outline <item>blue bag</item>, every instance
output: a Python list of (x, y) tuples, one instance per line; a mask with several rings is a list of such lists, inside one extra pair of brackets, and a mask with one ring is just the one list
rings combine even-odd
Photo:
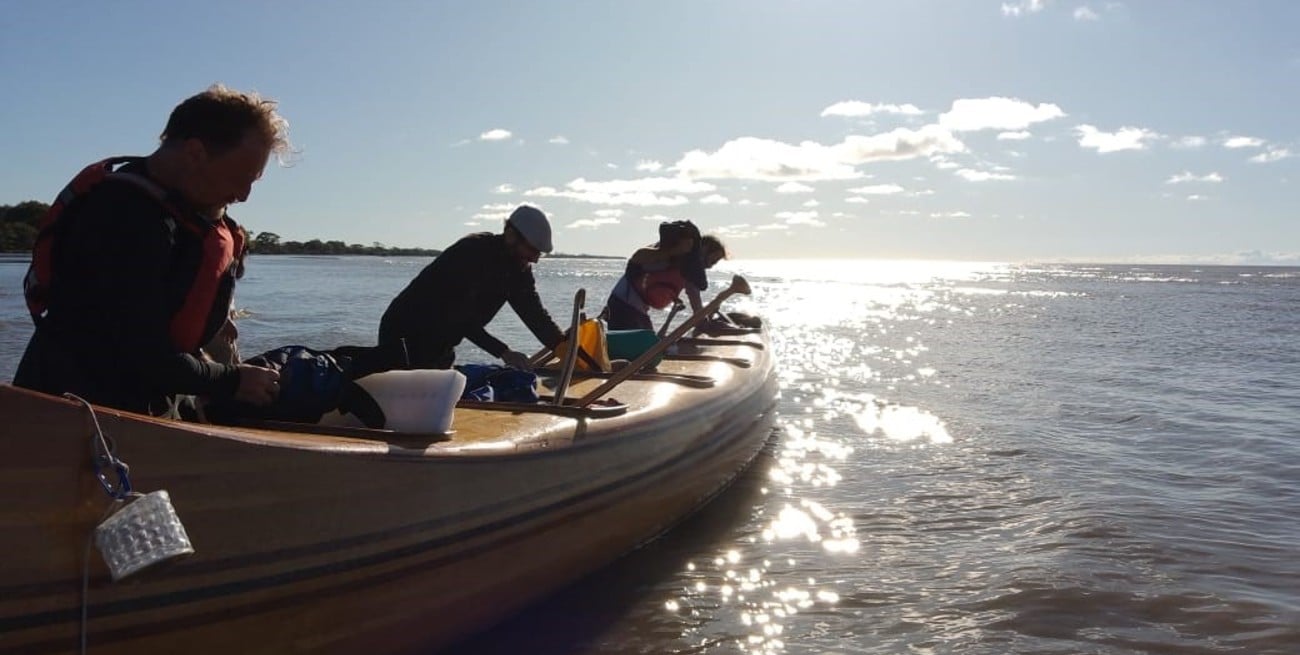
[(539, 400), (537, 388), (537, 376), (533, 373), (499, 365), (464, 364), (453, 367), (458, 371), (465, 375), (467, 380), (462, 399), (470, 400), (533, 403)]

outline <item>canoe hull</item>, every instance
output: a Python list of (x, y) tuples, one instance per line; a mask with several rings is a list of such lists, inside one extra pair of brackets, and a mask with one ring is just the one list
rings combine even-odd
[[(654, 538), (726, 486), (760, 450), (772, 428), (777, 383), (766, 354), (758, 350), (754, 372), (725, 371), (718, 389), (683, 391), (652, 381), (627, 391), (654, 408), (629, 417), (596, 421), (558, 419), (536, 425), (527, 443), (483, 443), (441, 450), (436, 444), (315, 439), (286, 443), (258, 432), (179, 424), (104, 410), (95, 413), (131, 470), (137, 491), (168, 490), (197, 553), (113, 584), (96, 554), (89, 569), (88, 642), (93, 652), (418, 652), (427, 653), (473, 633)], [(21, 417), (0, 429), (6, 442), (21, 442), (21, 458), (5, 474), (30, 492), (0, 515), (0, 537), (12, 548), (0, 583), (0, 650), (38, 653), (75, 651), (80, 633), (82, 561), (89, 536), (110, 502), (89, 468), (91, 423), (87, 409), (70, 402), (0, 387), (0, 415)]]

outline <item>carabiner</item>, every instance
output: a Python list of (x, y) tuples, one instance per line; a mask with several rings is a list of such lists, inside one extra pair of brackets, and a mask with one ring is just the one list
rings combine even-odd
[[(124, 462), (107, 455), (100, 455), (95, 458), (95, 474), (107, 494), (114, 499), (122, 500), (131, 495), (132, 491), (129, 476), (129, 466)], [(116, 484), (109, 479), (110, 473), (116, 476)]]

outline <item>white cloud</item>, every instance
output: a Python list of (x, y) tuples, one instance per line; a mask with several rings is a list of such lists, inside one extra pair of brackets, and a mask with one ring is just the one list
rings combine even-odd
[(1207, 137), (1193, 135), (1181, 137), (1171, 143), (1172, 147), (1180, 149), (1197, 149), (1205, 146), (1208, 142)]
[(956, 175), (972, 182), (997, 181), (1004, 181), (1017, 179), (1015, 175), (1003, 173), (984, 171), (979, 171), (967, 168), (963, 168), (956, 171)]
[(725, 196), (718, 194), (712, 194), (703, 197), (698, 201), (702, 204), (711, 205), (725, 205), (730, 204), (730, 200)]
[(842, 160), (854, 164), (860, 164), (877, 161), (889, 161), (904, 160), (947, 153), (966, 152), (966, 146), (946, 129), (938, 125), (928, 125), (918, 129), (899, 128), (886, 133), (867, 137), (855, 135), (847, 137), (844, 142), (833, 147)]
[(809, 193), (815, 190), (814, 187), (797, 182), (790, 181), (782, 184), (776, 187), (775, 192), (783, 194)]
[(870, 199), (862, 196), (850, 196), (845, 199), (845, 202), (855, 204), (866, 204), (870, 203)]
[(975, 99), (959, 99), (954, 101), (950, 110), (940, 115), (938, 124), (947, 129), (958, 132), (991, 129), (1011, 131), (1023, 130), (1033, 124), (1066, 116), (1059, 106), (1049, 103), (1041, 103), (1037, 105), (1014, 98), (998, 97)]
[(661, 162), (650, 160), (642, 160), (637, 163), (636, 168), (637, 171), (655, 172), (660, 171), (663, 167)]
[(709, 183), (670, 177), (654, 177), (631, 180), (615, 180), (595, 182), (579, 178), (566, 184), (564, 189), (545, 186), (527, 190), (524, 195), (532, 197), (555, 197), (596, 204), (646, 206), (674, 206), (686, 204), (689, 200), (683, 195), (713, 191), (717, 188)]
[(783, 219), (787, 224), (794, 225), (807, 225), (817, 227), (822, 227), (826, 225), (823, 221), (819, 220), (817, 211), (811, 211), (789, 212), (779, 212), (775, 214), (776, 218)]
[(1199, 194), (1192, 194), (1188, 195), (1186, 199), (1190, 201), (1198, 201), (1203, 200), (1207, 197)]
[(1047, 0), (1020, 0), (1016, 3), (1001, 3), (1001, 13), (1005, 16), (1018, 17), (1025, 14), (1036, 13), (1041, 11), (1045, 8)]
[(1075, 9), (1072, 14), (1074, 19), (1078, 21), (1095, 21), (1100, 20), (1100, 16), (1087, 5), (1083, 5)]
[(576, 220), (568, 223), (566, 227), (572, 229), (594, 229), (606, 225), (617, 224), (621, 222), (618, 218), (602, 217)]
[(902, 186), (895, 184), (877, 184), (847, 189), (848, 192), (857, 194), (872, 195), (888, 195), (900, 193), (905, 190)]
[(928, 215), (932, 218), (967, 218), (971, 216), (970, 214), (964, 211), (954, 211), (950, 212), (935, 212)]
[(687, 152), (673, 168), (685, 176), (696, 179), (727, 178), (779, 181), (788, 180), (818, 180), (851, 179), (859, 176), (852, 166), (839, 160), (829, 147), (809, 141), (796, 145), (754, 137), (742, 137), (727, 142), (714, 152), (695, 150)]
[(1157, 139), (1161, 136), (1157, 133), (1144, 128), (1132, 127), (1122, 127), (1116, 132), (1103, 132), (1091, 125), (1083, 124), (1073, 128), (1079, 137), (1078, 143), (1081, 147), (1096, 149), (1099, 154), (1128, 150), (1142, 150), (1146, 148), (1145, 141)]
[(597, 216), (603, 218), (620, 217), (626, 212), (622, 209), (610, 208), (605, 209), (599, 209), (592, 212)]
[(686, 153), (672, 168), (681, 174), (692, 179), (744, 179), (774, 181), (809, 181), (855, 179), (864, 176), (854, 168), (859, 164), (876, 161), (902, 160), (944, 153), (965, 151), (965, 146), (948, 131), (934, 124), (916, 130), (904, 128), (873, 136), (850, 135), (841, 143), (829, 145), (808, 141), (795, 145), (773, 140), (754, 137), (743, 137), (729, 141), (713, 152), (694, 150)]
[(1253, 148), (1262, 147), (1266, 142), (1262, 139), (1245, 136), (1235, 136), (1227, 138), (1223, 142), (1223, 147), (1231, 149), (1246, 148)]
[[(751, 238), (757, 234), (756, 230), (763, 229), (774, 229), (763, 225), (755, 229), (746, 223), (740, 223), (714, 228), (711, 232), (728, 240)], [(785, 228), (774, 228), (777, 229), (787, 229)]]
[(514, 187), (510, 184), (502, 184), (497, 186), (492, 189), (492, 193), (499, 194), (508, 194), (514, 192)]
[(645, 221), (659, 223), (676, 221), (677, 218), (661, 214), (653, 214), (649, 215), (644, 215), (639, 218)]
[(1292, 152), (1286, 148), (1274, 147), (1270, 147), (1265, 151), (1250, 158), (1249, 161), (1256, 163), (1269, 163), (1278, 161), (1293, 156)]
[(1218, 172), (1213, 172), (1200, 176), (1185, 170), (1184, 172), (1171, 176), (1166, 182), (1166, 184), (1177, 184), (1193, 182), (1217, 183), (1222, 182), (1224, 178)]
[(791, 225), (784, 223), (775, 223), (771, 224), (761, 225), (755, 229), (765, 231), (787, 231), (791, 229)]
[(814, 208), (820, 206), (821, 203), (814, 199), (809, 200), (802, 203), (802, 207)]
[(999, 140), (1025, 140), (1031, 138), (1032, 134), (1027, 131), (1012, 131), (1010, 132), (1002, 132), (998, 134), (996, 138)]
[(557, 135), (548, 140), (548, 143), (552, 144), (561, 145), (565, 145), (569, 144), (568, 138), (562, 135)]
[(507, 139), (511, 137), (512, 133), (508, 130), (500, 128), (495, 128), (482, 133), (479, 135), (479, 139), (483, 141), (498, 141)]
[(867, 116), (879, 113), (903, 115), (920, 115), (925, 113), (913, 104), (876, 104), (860, 101), (841, 101), (829, 106), (822, 111), (821, 116), (833, 116), (856, 117)]

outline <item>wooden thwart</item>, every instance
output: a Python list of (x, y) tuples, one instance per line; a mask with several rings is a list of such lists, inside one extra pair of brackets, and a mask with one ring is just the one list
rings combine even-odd
[(742, 368), (748, 368), (753, 365), (751, 361), (743, 358), (701, 354), (675, 354), (665, 356), (664, 360), (683, 361), (718, 361), (727, 363)]
[(622, 415), (628, 411), (628, 405), (614, 402), (584, 406), (576, 405), (573, 399), (565, 398), (562, 405), (554, 403), (556, 396), (541, 396), (542, 402), (531, 403), (489, 401), (476, 401), (462, 400), (455, 405), (459, 409), (468, 409), (517, 413), (540, 413), (575, 418), (604, 418)]
[(760, 350), (766, 348), (761, 342), (745, 340), (733, 339), (687, 338), (679, 339), (678, 343), (682, 345), (699, 346), (732, 346), (751, 347)]
[[(634, 375), (627, 379), (647, 381), (669, 382), (692, 388), (711, 388), (716, 386), (716, 380), (712, 377), (701, 375), (678, 373), (665, 373), (643, 372)], [(575, 370), (574, 375), (579, 378), (592, 379), (607, 379), (616, 374), (615, 372), (601, 371)], [(558, 369), (548, 368), (538, 368), (535, 372), (550, 375), (558, 375)]]

